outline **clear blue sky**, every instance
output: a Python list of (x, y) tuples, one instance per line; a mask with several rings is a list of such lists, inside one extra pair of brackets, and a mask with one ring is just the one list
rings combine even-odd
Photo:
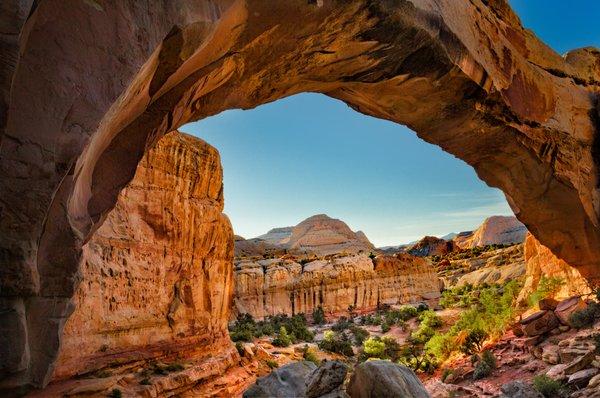
[[(427, 235), (441, 235), (475, 228), (485, 217), (498, 214), (512, 214), (501, 191), (488, 187), (478, 179), (472, 168), (437, 147), (419, 140), (412, 131), (403, 126), (359, 114), (340, 102), (321, 95), (308, 93), (286, 98), (248, 111), (234, 110), (182, 127), (182, 131), (201, 137), (220, 151), (224, 170), (225, 211), (230, 217), (236, 234), (249, 238), (259, 235), (274, 227), (294, 225), (306, 217), (320, 213), (344, 220), (355, 230), (362, 229), (374, 244), (379, 246), (405, 243)], [(561, 53), (573, 48), (591, 45), (600, 46), (600, 0), (511, 0), (512, 4), (525, 26), (531, 29), (548, 44)]]

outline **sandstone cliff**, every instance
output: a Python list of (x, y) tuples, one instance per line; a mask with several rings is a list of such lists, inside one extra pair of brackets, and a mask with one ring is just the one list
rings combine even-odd
[(335, 314), (346, 313), (349, 306), (353, 306), (358, 310), (370, 310), (376, 308), (378, 304), (394, 304), (421, 301), (425, 297), (435, 296), (439, 291), (439, 282), (434, 269), (426, 259), (403, 254), (392, 256), (379, 256), (372, 260), (367, 255), (362, 254), (323, 260), (318, 260), (302, 265), (291, 260), (273, 259), (254, 261), (241, 261), (236, 264), (235, 273), (235, 310), (239, 313), (248, 313), (259, 319), (268, 315), (304, 313), (309, 315), (317, 306), (322, 306), (326, 313)]
[(457, 246), (461, 248), (469, 248), (494, 244), (509, 244), (522, 243), (528, 230), (515, 216), (493, 216), (488, 218), (471, 234), (461, 234), (453, 239)]
[(65, 326), (53, 378), (57, 380), (108, 369), (142, 367), (151, 361), (180, 362), (192, 365), (189, 378), (180, 376), (178, 383), (147, 387), (166, 395), (170, 389), (181, 391), (216, 375), (237, 361), (237, 353), (229, 339), (227, 327), (233, 292), (232, 260), (233, 256), (232, 228), (223, 211), (222, 172), (218, 152), (203, 141), (180, 133), (169, 133), (141, 161), (133, 180), (121, 193), (115, 207), (84, 248), (81, 264), (81, 281), (73, 299), (75, 308)]
[(572, 267), (563, 260), (556, 257), (548, 248), (544, 246), (531, 234), (527, 234), (524, 246), (524, 254), (526, 269), (526, 273), (524, 285), (519, 297), (519, 302), (524, 302), (532, 292), (536, 290), (540, 281), (543, 276), (548, 277), (560, 278), (563, 282), (559, 290), (555, 293), (554, 298), (561, 299), (576, 295), (580, 295), (590, 293), (591, 289), (587, 280), (581, 275), (577, 269)]
[(284, 245), (288, 243), (294, 227), (290, 226), (291, 227), (286, 227), (274, 228), (270, 230), (265, 234), (261, 235), (256, 238), (264, 241), (267, 243), (274, 245)]

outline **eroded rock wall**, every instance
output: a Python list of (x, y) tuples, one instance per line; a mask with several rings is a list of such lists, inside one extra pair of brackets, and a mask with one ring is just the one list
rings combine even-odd
[(145, 364), (150, 360), (192, 362), (198, 366), (204, 359), (232, 365), (237, 355), (228, 336), (227, 327), (233, 292), (233, 235), (229, 220), (223, 213), (222, 171), (218, 151), (199, 139), (174, 131), (162, 138), (140, 162), (134, 178), (120, 194), (116, 205), (102, 225), (83, 248), (79, 286), (74, 297), (75, 308), (65, 326), (53, 375), (53, 381), (102, 369)]
[(518, 300), (522, 302), (526, 301), (529, 295), (536, 290), (542, 277), (559, 278), (563, 281), (559, 290), (553, 296), (558, 299), (563, 299), (575, 295), (581, 295), (590, 293), (592, 288), (588, 281), (582, 276), (578, 270), (554, 255), (550, 249), (544, 246), (531, 234), (527, 234), (524, 246), (525, 272), (525, 280), (524, 285)]
[(378, 256), (373, 260), (366, 255), (359, 255), (340, 257), (329, 260), (318, 260), (302, 265), (291, 260), (273, 259), (254, 261), (241, 261), (236, 264), (235, 277), (235, 312), (240, 313), (248, 313), (258, 319), (269, 315), (302, 313), (311, 314), (316, 307), (321, 306), (327, 314), (346, 314), (349, 306), (354, 306), (358, 311), (375, 309), (378, 304), (399, 304), (419, 301), (436, 295), (439, 291), (439, 281), (435, 271), (429, 262), (425, 259), (403, 254), (392, 256)]

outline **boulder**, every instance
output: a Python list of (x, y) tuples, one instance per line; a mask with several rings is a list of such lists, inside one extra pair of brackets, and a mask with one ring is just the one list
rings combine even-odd
[(600, 374), (595, 375), (597, 376), (592, 377), (588, 383), (588, 388), (590, 388), (599, 387), (600, 390), (600, 375)]
[(541, 359), (545, 362), (554, 365), (560, 363), (559, 348), (557, 345), (549, 345), (544, 347), (543, 348), (542, 355)]
[(587, 368), (591, 364), (595, 357), (594, 351), (591, 351), (579, 357), (568, 363), (564, 370), (566, 375), (570, 375), (580, 371), (581, 370)]
[(558, 301), (553, 298), (544, 298), (539, 301), (538, 305), (540, 310), (555, 310), (558, 304)]
[(547, 376), (555, 380), (561, 381), (566, 380), (565, 368), (567, 367), (567, 364), (558, 364), (554, 366), (553, 366), (546, 372), (546, 376)]
[(276, 369), (268, 375), (260, 378), (247, 390), (243, 394), (243, 398), (277, 398), (302, 397), (306, 395), (306, 381), (308, 377), (317, 367), (314, 363), (305, 361), (291, 363)]
[(545, 398), (542, 394), (534, 389), (531, 385), (524, 382), (520, 380), (516, 380), (502, 385), (501, 390), (502, 393), (499, 398)]
[(555, 308), (554, 312), (562, 324), (567, 325), (572, 327), (569, 319), (571, 315), (575, 312), (586, 308), (587, 305), (585, 303), (581, 298), (577, 296), (573, 296), (560, 302)]
[(559, 326), (559, 322), (557, 318), (552, 311), (539, 311), (520, 321), (523, 331), (526, 335), (531, 337), (540, 335), (549, 332), (553, 329)]
[(395, 397), (402, 398), (430, 398), (421, 381), (416, 376), (413, 371), (406, 367), (387, 361), (375, 360), (365, 362), (357, 366), (348, 386), (347, 392), (353, 398)]
[(568, 380), (568, 384), (578, 388), (582, 388), (587, 386), (591, 379), (598, 374), (600, 370), (596, 368), (590, 368), (581, 370), (569, 376)]
[(339, 388), (343, 384), (349, 367), (340, 361), (325, 361), (309, 375), (306, 384), (306, 396), (309, 398), (317, 398), (329, 393)]

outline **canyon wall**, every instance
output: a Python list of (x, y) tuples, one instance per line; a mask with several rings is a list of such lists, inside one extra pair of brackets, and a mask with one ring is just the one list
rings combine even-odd
[(328, 315), (347, 314), (348, 306), (353, 306), (359, 311), (375, 309), (378, 304), (400, 304), (421, 301), (435, 297), (439, 294), (439, 281), (435, 271), (428, 260), (404, 254), (392, 256), (379, 256), (372, 260), (366, 255), (360, 254), (351, 256), (339, 257), (328, 260), (318, 260), (302, 265), (291, 260), (279, 259), (272, 259), (253, 261), (244, 260), (237, 263), (235, 270), (235, 312), (240, 313), (248, 313), (257, 318), (280, 314), (311, 314), (316, 307), (321, 306)]
[(175, 132), (164, 136), (140, 162), (134, 178), (120, 194), (116, 205), (102, 225), (83, 248), (80, 277), (81, 281), (73, 299), (75, 308), (65, 325), (53, 374), (53, 381), (107, 369), (140, 367), (151, 361), (176, 361), (193, 364), (196, 369), (209, 360), (214, 368), (196, 372), (192, 385), (237, 362), (237, 353), (229, 339), (227, 327), (233, 292), (233, 235), (229, 220), (223, 213), (222, 171), (218, 151), (195, 137)]
[(519, 297), (520, 302), (526, 301), (530, 294), (536, 290), (542, 277), (547, 277), (560, 278), (563, 282), (559, 290), (553, 296), (558, 299), (563, 299), (571, 296), (591, 293), (592, 288), (587, 279), (583, 277), (579, 271), (554, 255), (550, 249), (544, 246), (531, 234), (527, 234), (524, 246), (524, 255), (526, 271), (524, 285)]

